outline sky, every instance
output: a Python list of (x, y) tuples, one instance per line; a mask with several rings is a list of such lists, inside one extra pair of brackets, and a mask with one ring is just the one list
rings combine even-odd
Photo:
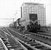
[(46, 23), (47, 25), (51, 23), (51, 0), (0, 0), (0, 26), (7, 26), (8, 25), (18, 18), (22, 17), (21, 16), (21, 8), (20, 8), (22, 4), (26, 2), (39, 3), (44, 4), (44, 6), (46, 9)]

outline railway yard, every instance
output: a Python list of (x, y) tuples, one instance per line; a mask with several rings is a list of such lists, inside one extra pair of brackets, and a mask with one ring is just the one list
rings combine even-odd
[[(45, 34), (38, 33), (40, 34), (28, 32), (27, 31), (25, 32), (18, 32), (20, 31), (14, 28), (12, 28), (6, 27), (8, 28), (4, 27), (2, 28), (0, 28), (0, 37), (2, 40), (4, 44), (3, 47), (5, 45), (4, 49), (5, 47), (6, 49), (7, 50), (51, 50), (51, 35), (46, 34), (44, 33)], [(1, 46), (0, 48), (1, 50)], [(4, 50), (3, 48), (2, 50)], [(25, 33), (25, 34), (24, 35), (24, 33)]]
[[(48, 25), (47, 27), (46, 22), (46, 12), (45, 5), (40, 3), (33, 3), (29, 2), (31, 3), (23, 3), (21, 7), (20, 7), (20, 5), (18, 6), (21, 8), (20, 11), (22, 13), (18, 14), (20, 12), (17, 13), (17, 10), (15, 10), (16, 12), (12, 17), (13, 18), (8, 17), (10, 18), (2, 18), (0, 25), (3, 25), (1, 24), (4, 20), (5, 23), (2, 23), (7, 26), (0, 26), (0, 50), (51, 50), (51, 27)], [(11, 1), (8, 5), (11, 3), (12, 5)], [(7, 11), (8, 10), (4, 9), (5, 10)], [(10, 12), (10, 11), (7, 12), (11, 13)], [(3, 17), (5, 15), (4, 13)], [(9, 22), (6, 21), (7, 19), (8, 21)], [(6, 25), (7, 22), (8, 25)], [(14, 19), (13, 17), (14, 15)], [(7, 16), (7, 13), (6, 14)], [(20, 16), (17, 16), (18, 15)]]
[[(15, 21), (12, 22), (14, 23), (10, 23), (8, 27), (1, 27), (0, 30), (0, 36), (1, 42), (0, 42), (2, 45), (2, 47), (0, 47), (1, 50), (5, 50), (3, 49), (8, 50), (51, 50), (51, 30), (50, 32), (51, 28), (49, 30), (47, 25), (46, 27), (46, 19), (45, 8), (43, 4), (35, 3), (23, 3), (21, 7), (21, 16), (20, 14), (21, 18), (19, 18)], [(14, 20), (14, 19), (13, 18), (13, 20)]]

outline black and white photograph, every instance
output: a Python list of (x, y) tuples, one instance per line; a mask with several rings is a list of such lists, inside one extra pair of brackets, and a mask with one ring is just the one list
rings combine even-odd
[(51, 0), (0, 0), (0, 50), (51, 50)]

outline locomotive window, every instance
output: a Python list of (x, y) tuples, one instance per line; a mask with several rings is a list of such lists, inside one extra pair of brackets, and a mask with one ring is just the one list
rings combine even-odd
[(34, 21), (37, 20), (37, 14), (29, 14), (29, 16), (30, 20)]

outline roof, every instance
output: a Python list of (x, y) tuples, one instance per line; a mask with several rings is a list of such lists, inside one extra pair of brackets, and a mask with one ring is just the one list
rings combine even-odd
[(36, 3), (23, 3), (22, 6), (26, 4), (27, 5), (42, 5), (44, 4)]
[(36, 5), (42, 5), (44, 4), (36, 3), (25, 3), (23, 4), (28, 4), (31, 5), (29, 4)]

